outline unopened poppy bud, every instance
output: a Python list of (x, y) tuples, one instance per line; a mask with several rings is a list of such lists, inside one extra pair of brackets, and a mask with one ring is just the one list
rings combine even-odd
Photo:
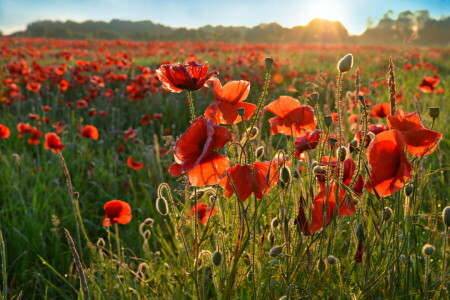
[(392, 217), (393, 213), (392, 209), (389, 207), (385, 207), (383, 211), (383, 218), (386, 222), (387, 221)]
[(272, 232), (269, 232), (269, 234), (267, 236), (268, 241), (272, 244), (274, 243), (275, 236), (274, 235)]
[(247, 131), (247, 136), (249, 140), (252, 140), (256, 138), (259, 133), (259, 131), (257, 127), (253, 127), (253, 128)]
[(319, 166), (316, 166), (313, 170), (314, 173), (317, 174), (322, 174), (326, 173), (326, 171), (323, 167)]
[(191, 200), (198, 199), (202, 198), (204, 195), (204, 191), (200, 190), (199, 192), (198, 190), (195, 194), (195, 192), (191, 194), (190, 198)]
[(211, 206), (215, 205), (215, 201), (217, 200), (216, 196), (210, 196), (209, 199), (208, 199)]
[(439, 115), (440, 111), (440, 107), (429, 107), (429, 114), (431, 118), (436, 119)]
[(271, 69), (273, 65), (274, 59), (270, 57), (266, 57), (268, 58), (265, 58), (265, 65), (266, 69), (270, 70)]
[(311, 164), (311, 169), (313, 169), (317, 166), (319, 166), (319, 163), (317, 161), (313, 161)]
[(337, 142), (337, 139), (332, 137), (328, 139), (328, 141), (330, 145), (330, 146), (334, 146)]
[(271, 223), (271, 227), (274, 228), (278, 227), (279, 223), (279, 221), (277, 217), (276, 217), (272, 219)]
[(364, 241), (365, 237), (365, 234), (363, 225), (361, 223), (357, 225), (356, 230), (356, 235), (358, 239), (359, 242)]
[(402, 253), (399, 257), (399, 260), (404, 263), (406, 262), (406, 256), (403, 254)]
[(317, 102), (319, 99), (319, 94), (317, 93), (312, 93), (310, 96), (312, 101)]
[(347, 55), (340, 59), (340, 60), (338, 63), (337, 68), (340, 73), (344, 73), (350, 71), (351, 67), (352, 69), (353, 61), (353, 55), (351, 54), (347, 54)]
[(317, 267), (318, 271), (323, 273), (324, 272), (326, 271), (327, 267), (327, 266), (324, 260), (320, 258), (317, 263)]
[(163, 197), (159, 197), (156, 201), (156, 208), (158, 212), (159, 213), (164, 216), (168, 214), (169, 210), (167, 200)]
[(283, 189), (289, 186), (287, 185), (290, 183), (286, 183), (280, 180), (278, 183), (280, 187), (281, 188)]
[(154, 219), (150, 218), (146, 218), (144, 221), (144, 224), (148, 226), (152, 226), (154, 223)]
[(415, 262), (413, 258), (410, 257), (408, 263), (408, 267), (413, 267)]
[(243, 117), (245, 114), (245, 108), (241, 107), (237, 109), (239, 116)]
[(376, 136), (374, 133), (369, 131), (367, 134), (368, 137), (369, 135), (370, 141), (374, 139)]
[(366, 107), (365, 97), (362, 95), (358, 95), (358, 99), (363, 107)]
[(337, 149), (337, 156), (339, 160), (339, 161), (343, 162), (346, 158), (348, 150), (347, 149), (345, 146), (342, 146)]
[(280, 171), (281, 175), (280, 178), (283, 183), (289, 183), (291, 179), (291, 172), (289, 168), (285, 166), (283, 166)]
[(263, 146), (258, 147), (255, 151), (255, 154), (256, 158), (259, 158), (263, 156), (265, 152), (265, 150)]
[(294, 169), (293, 176), (295, 178), (300, 178), (300, 173), (299, 169), (295, 168), (297, 169)]
[(275, 246), (270, 249), (269, 254), (271, 257), (275, 257), (281, 254), (282, 253), (282, 249), (284, 249), (280, 246)]
[(350, 142), (350, 147), (351, 149), (355, 149), (357, 148), (359, 143), (357, 139), (355, 139)]
[(413, 195), (414, 188), (413, 184), (409, 183), (405, 186), (404, 191), (404, 193), (406, 197), (411, 197), (412, 193)]
[(330, 127), (332, 123), (332, 121), (333, 121), (331, 116), (325, 116), (324, 118), (324, 122), (327, 127)]
[(330, 254), (327, 258), (327, 262), (329, 265), (333, 265), (337, 264), (338, 260), (335, 256), (331, 255)]
[(247, 274), (247, 280), (249, 281), (253, 281), (254, 277), (254, 275), (253, 271), (250, 270)]
[(221, 252), (217, 250), (212, 254), (212, 261), (215, 266), (220, 266), (222, 264), (223, 260), (223, 256)]
[(422, 249), (422, 254), (425, 256), (430, 256), (434, 253), (435, 249), (435, 247), (433, 245), (429, 244), (425, 244)]
[(447, 226), (445, 227), (450, 227), (450, 206), (448, 206), (444, 208), (442, 216), (444, 224)]

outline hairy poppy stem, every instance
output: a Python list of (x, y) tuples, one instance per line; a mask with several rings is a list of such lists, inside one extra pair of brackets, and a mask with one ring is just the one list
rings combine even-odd
[(3, 237), (2, 231), (0, 229), (0, 251), (1, 263), (2, 267), (1, 272), (3, 280), (2, 284), (3, 284), (2, 298), (7, 299), (8, 299), (7, 295), (8, 295), (7, 275), (6, 258), (6, 248), (5, 243)]
[(194, 100), (192, 95), (192, 91), (188, 90), (187, 92), (189, 104), (189, 108), (191, 117), (191, 120), (194, 120), (196, 117), (195, 113), (195, 109)]
[(81, 261), (77, 251), (73, 240), (68, 230), (64, 228), (65, 234), (71, 251), (76, 268), (80, 279), (80, 282), (83, 293), (83, 299), (86, 300), (90, 299), (88, 287), (85, 275), (83, 269)]
[(57, 152), (64, 173), (70, 196), (72, 200), (73, 207), (77, 224), (81, 229), (83, 236), (86, 241), (87, 245), (91, 248), (93, 248), (94, 247), (90, 241), (90, 240), (85, 229), (84, 225), (79, 206), (79, 194), (78, 192), (74, 192), (72, 183), (69, 171), (67, 167), (67, 165), (61, 151)]
[(389, 79), (388, 83), (390, 91), (390, 112), (391, 116), (394, 116), (396, 108), (396, 90), (395, 77), (393, 61), (391, 55), (389, 58)]
[[(338, 129), (339, 147), (343, 147), (343, 138), (342, 134), (343, 130), (342, 128), (343, 120), (343, 115), (341, 103), (341, 90), (342, 72), (339, 72), (337, 87), (337, 92), (336, 103), (338, 115)], [(343, 161), (339, 161), (339, 172), (337, 172), (337, 179), (339, 182), (342, 181), (343, 176), (344, 172), (343, 167)]]

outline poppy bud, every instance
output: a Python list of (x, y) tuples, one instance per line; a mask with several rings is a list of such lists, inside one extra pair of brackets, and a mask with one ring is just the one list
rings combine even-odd
[(330, 145), (330, 146), (334, 146), (336, 144), (337, 140), (336, 138), (331, 137), (331, 139), (330, 137), (328, 141)]
[(271, 257), (275, 257), (281, 254), (282, 253), (282, 249), (284, 249), (280, 246), (275, 246), (270, 249), (269, 254)]
[(264, 147), (262, 146), (258, 147), (255, 151), (255, 154), (256, 158), (259, 158), (263, 156), (265, 151)]
[(337, 156), (339, 160), (339, 161), (343, 162), (346, 158), (348, 150), (347, 149), (345, 146), (342, 146), (337, 149)]
[(150, 218), (146, 218), (144, 221), (145, 226), (146, 225), (151, 226), (154, 224), (154, 219)]
[(337, 68), (340, 73), (344, 73), (350, 71), (351, 67), (352, 69), (353, 61), (353, 55), (351, 54), (347, 54), (347, 55), (340, 59), (340, 60), (338, 63)]
[(274, 242), (275, 237), (274, 234), (271, 232), (269, 232), (269, 234), (267, 236), (268, 241), (271, 243), (271, 246)]
[(386, 222), (387, 221), (392, 217), (393, 212), (391, 208), (389, 207), (385, 207), (383, 211), (383, 218)]
[(201, 191), (197, 191), (195, 194), (195, 192), (191, 194), (190, 199), (190, 200), (199, 199), (203, 197), (204, 196), (204, 192), (203, 190), (199, 190)]
[(300, 178), (300, 172), (297, 168), (293, 170), (295, 171), (294, 172), (293, 177), (296, 178)]
[(358, 99), (363, 107), (366, 107), (365, 97), (362, 95), (358, 95)]
[(214, 196), (210, 196), (208, 200), (209, 200), (210, 205), (213, 206), (215, 205), (215, 202), (217, 198)]
[(425, 244), (422, 249), (422, 254), (425, 256), (430, 256), (434, 253), (435, 249), (435, 247), (433, 245), (429, 244)]
[(410, 257), (408, 263), (408, 267), (413, 267), (415, 262), (413, 258)]
[(350, 144), (350, 149), (356, 150), (355, 149), (357, 148), (359, 143), (357, 139), (355, 139), (351, 141)]
[(278, 217), (277, 219), (276, 217), (272, 219), (271, 223), (271, 227), (274, 228), (278, 227), (279, 223)]
[(361, 223), (357, 225), (356, 230), (356, 235), (358, 239), (359, 242), (364, 241), (365, 237), (364, 228), (362, 224)]
[(403, 254), (402, 253), (399, 257), (399, 260), (404, 263), (406, 262), (406, 256)]
[(281, 172), (280, 178), (283, 183), (289, 183), (291, 179), (291, 172), (289, 168), (285, 166), (283, 167), (282, 168), (280, 174)]
[(324, 122), (327, 127), (330, 127), (332, 123), (332, 117), (330, 116), (325, 116), (324, 118)]
[(250, 140), (252, 140), (256, 138), (259, 133), (259, 131), (257, 127), (253, 127), (252, 129), (248, 130), (247, 131), (247, 138)]
[(220, 266), (222, 264), (223, 260), (223, 256), (221, 252), (217, 250), (212, 254), (212, 261), (215, 266)]
[(410, 183), (409, 183), (405, 186), (404, 193), (406, 197), (411, 197), (411, 194), (412, 196), (414, 190), (414, 186)]
[(450, 227), (450, 206), (448, 206), (444, 208), (442, 216), (444, 223), (447, 226), (445, 227)]
[(317, 166), (319, 166), (319, 163), (317, 161), (313, 161), (311, 164), (311, 169), (313, 169)]
[(247, 274), (247, 280), (249, 281), (253, 281), (254, 277), (254, 275), (253, 271), (250, 270)]
[(319, 99), (319, 94), (317, 93), (312, 93), (310, 96), (312, 101), (317, 102)]
[(327, 262), (329, 265), (333, 265), (337, 264), (338, 260), (335, 256), (331, 255), (330, 254), (327, 258)]
[(314, 173), (317, 174), (325, 174), (326, 172), (326, 171), (323, 167), (319, 166), (316, 166), (313, 170)]
[(159, 197), (156, 201), (156, 208), (158, 212), (159, 213), (164, 216), (168, 214), (169, 210), (167, 200), (163, 197)]
[(270, 70), (271, 69), (273, 65), (274, 59), (270, 57), (266, 57), (268, 58), (265, 58), (265, 66), (267, 70)]
[(320, 258), (317, 263), (317, 270), (318, 268), (319, 272), (323, 272), (322, 273), (326, 271), (327, 267), (327, 266), (324, 260)]
[(429, 114), (431, 118), (436, 119), (439, 115), (440, 111), (440, 107), (429, 107)]
[(243, 117), (245, 114), (245, 108), (241, 107), (237, 109), (239, 116)]

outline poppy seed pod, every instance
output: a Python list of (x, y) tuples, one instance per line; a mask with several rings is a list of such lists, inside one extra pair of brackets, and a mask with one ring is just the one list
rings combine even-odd
[(264, 147), (262, 146), (258, 147), (255, 151), (255, 154), (256, 158), (260, 158), (264, 155), (265, 151)]
[(282, 253), (282, 249), (284, 249), (280, 246), (275, 246), (270, 249), (269, 254), (271, 257), (275, 257), (281, 254)]
[(435, 249), (435, 247), (433, 245), (429, 244), (425, 244), (422, 249), (422, 254), (425, 256), (430, 256), (434, 253)]
[(338, 63), (337, 68), (340, 73), (344, 73), (350, 71), (351, 67), (352, 69), (353, 61), (353, 55), (349, 53), (350, 54), (348, 54), (342, 58), (340, 60)]
[(156, 208), (158, 212), (159, 213), (164, 216), (168, 214), (169, 210), (167, 200), (163, 197), (159, 197), (156, 201)]
[(445, 227), (450, 227), (450, 206), (448, 206), (444, 208), (442, 216), (444, 224), (447, 226)]
[(312, 101), (313, 100), (315, 102), (317, 102), (319, 99), (319, 94), (317, 93), (312, 93), (310, 96)]
[(223, 256), (221, 252), (216, 250), (212, 255), (212, 261), (215, 266), (220, 266), (222, 264), (223, 260)]
[(429, 107), (429, 114), (431, 118), (436, 119), (439, 115), (440, 111), (440, 107)]
[(330, 127), (332, 123), (332, 121), (333, 121), (331, 116), (325, 116), (324, 118), (324, 122), (327, 127)]
[(271, 69), (273, 65), (274, 59), (270, 57), (266, 57), (268, 58), (265, 58), (265, 65), (266, 69), (270, 70)]
[(285, 166), (283, 168), (282, 166), (280, 178), (283, 183), (289, 183), (291, 179), (291, 172), (289, 168)]
[(411, 197), (412, 193), (413, 195), (414, 188), (413, 184), (409, 183), (405, 186), (404, 193), (406, 197)]

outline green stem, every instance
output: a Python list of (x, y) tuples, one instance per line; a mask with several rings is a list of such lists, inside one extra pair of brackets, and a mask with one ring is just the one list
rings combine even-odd
[(189, 91), (188, 89), (187, 93), (189, 102), (189, 107), (191, 118), (191, 120), (194, 120), (196, 118), (195, 113), (195, 109), (194, 100), (192, 95), (192, 91)]

